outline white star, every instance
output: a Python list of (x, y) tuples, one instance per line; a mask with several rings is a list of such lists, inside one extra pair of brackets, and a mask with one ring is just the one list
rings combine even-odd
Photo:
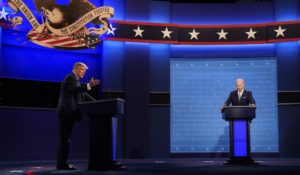
[(110, 28), (108, 28), (108, 30), (107, 35), (111, 35), (109, 34), (115, 35), (114, 31), (118, 28), (113, 28), (112, 24), (110, 24)]
[(192, 32), (189, 32), (189, 36), (190, 34), (191, 36), (190, 40), (194, 39), (198, 40), (198, 36), (200, 33), (201, 32), (196, 32), (194, 28)]
[(142, 34), (144, 31), (145, 30), (141, 30), (139, 25), (136, 30), (135, 28), (133, 31), (135, 32), (135, 37), (139, 36), (142, 37), (143, 37)]
[(170, 34), (174, 31), (169, 31), (167, 27), (166, 28), (164, 31), (160, 31), (163, 33), (163, 38), (167, 38), (165, 37), (170, 38), (171, 38)]
[(223, 39), (222, 38), (226, 40), (227, 39), (226, 36), (228, 33), (229, 32), (224, 32), (223, 28), (222, 27), (221, 32), (217, 32), (217, 33), (219, 36), (219, 40)]
[(0, 19), (4, 18), (2, 19), (7, 20), (6, 16), (8, 15), (7, 11), (6, 13), (4, 8), (3, 6), (2, 11), (0, 11)]
[(277, 33), (276, 37), (282, 36), (283, 38), (284, 36), (284, 32), (287, 30), (283, 28), (281, 28), (281, 26), (279, 26), (279, 28), (276, 30), (277, 29), (273, 30)]
[(247, 40), (248, 39), (252, 38), (255, 39), (255, 35), (257, 32), (258, 31), (253, 31), (253, 30), (251, 27), (249, 32), (245, 32), (248, 36)]

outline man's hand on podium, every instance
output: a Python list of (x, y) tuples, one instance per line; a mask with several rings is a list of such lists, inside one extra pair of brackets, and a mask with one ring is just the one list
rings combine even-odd
[(221, 108), (221, 113), (223, 113), (225, 109), (225, 105), (224, 104)]
[(89, 83), (90, 86), (92, 87), (96, 86), (100, 84), (100, 80), (92, 78)]

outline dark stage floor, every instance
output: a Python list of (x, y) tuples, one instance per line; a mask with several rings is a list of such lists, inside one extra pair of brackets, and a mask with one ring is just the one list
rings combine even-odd
[(181, 175), (248, 175), (253, 174), (258, 175), (300, 175), (300, 159), (259, 159), (257, 165), (246, 166), (236, 165), (224, 165), (223, 160), (217, 159), (170, 159), (166, 160), (122, 160), (121, 162), (127, 166), (127, 170), (117, 171), (87, 171), (87, 161), (83, 161), (79, 160), (75, 161), (71, 161), (72, 165), (76, 166), (79, 170), (71, 171), (59, 171), (55, 170), (55, 161), (13, 162), (0, 162), (0, 175), (19, 175), (23, 174), (30, 175), (49, 175), (62, 174), (95, 175), (161, 175), (174, 175), (172, 174)]

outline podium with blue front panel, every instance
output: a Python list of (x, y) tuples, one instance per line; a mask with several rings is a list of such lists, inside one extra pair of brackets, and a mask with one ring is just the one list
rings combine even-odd
[(256, 107), (254, 106), (228, 106), (224, 108), (223, 117), (223, 119), (229, 122), (230, 134), (230, 156), (225, 163), (248, 164), (254, 163), (254, 161), (251, 157), (250, 138), (250, 125), (252, 120), (256, 117), (255, 115)]

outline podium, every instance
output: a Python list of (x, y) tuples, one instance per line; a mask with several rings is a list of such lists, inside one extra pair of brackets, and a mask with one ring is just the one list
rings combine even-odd
[(225, 163), (240, 164), (250, 164), (254, 163), (254, 161), (251, 157), (250, 140), (250, 124), (252, 120), (256, 117), (255, 114), (256, 107), (254, 106), (228, 106), (224, 108), (223, 117), (224, 120), (229, 121), (230, 135), (230, 156)]
[(122, 99), (110, 99), (108, 100), (102, 100), (87, 102), (83, 102), (78, 104), (80, 112), (84, 115), (88, 115), (90, 120), (89, 125), (89, 137), (90, 141), (89, 146), (89, 161), (88, 170), (105, 170), (112, 169), (116, 168), (117, 150), (116, 152), (117, 144), (117, 119), (124, 114), (124, 105), (125, 101)]

